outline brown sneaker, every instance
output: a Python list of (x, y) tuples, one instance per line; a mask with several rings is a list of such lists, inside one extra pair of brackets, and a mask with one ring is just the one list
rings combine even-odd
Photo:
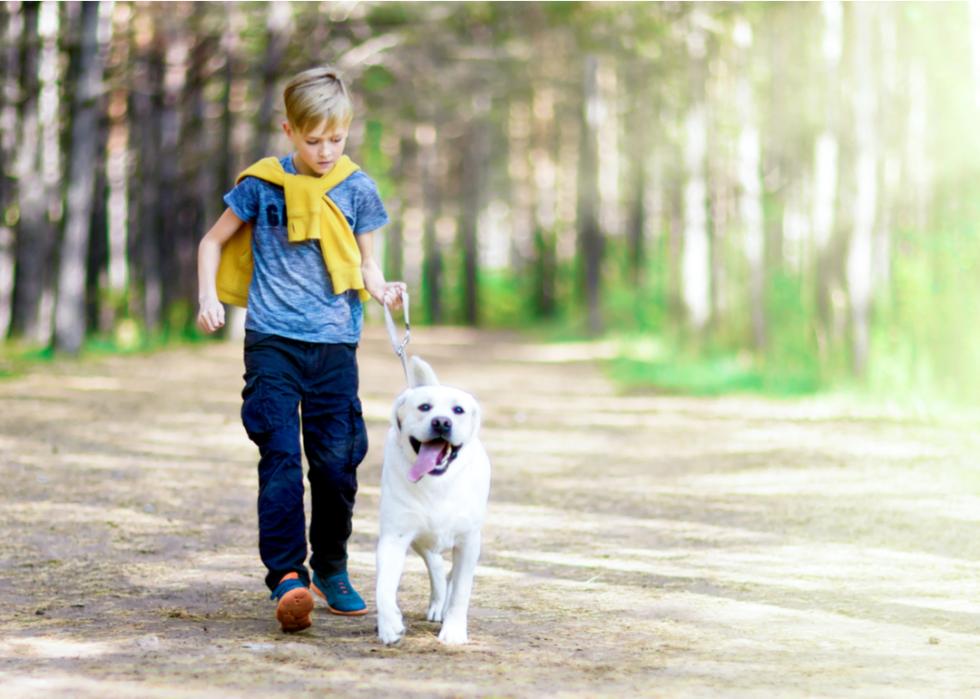
[(272, 599), (278, 599), (276, 617), (280, 624), (283, 632), (296, 632), (310, 627), (312, 623), (312, 611), (314, 607), (314, 599), (308, 588), (304, 586), (297, 573), (293, 572), (283, 576), (272, 595)]

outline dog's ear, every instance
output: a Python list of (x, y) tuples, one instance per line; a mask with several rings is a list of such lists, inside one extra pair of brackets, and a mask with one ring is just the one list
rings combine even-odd
[(471, 406), (472, 414), (472, 429), (471, 436), (476, 437), (480, 431), (482, 420), (482, 411), (479, 403), (474, 399)]
[(439, 384), (438, 378), (430, 365), (415, 355), (411, 360), (411, 388), (430, 385), (434, 386)]
[(405, 391), (397, 397), (394, 403), (391, 416), (392, 426), (393, 424), (400, 433), (401, 430), (401, 410), (405, 403), (408, 397), (408, 391)]

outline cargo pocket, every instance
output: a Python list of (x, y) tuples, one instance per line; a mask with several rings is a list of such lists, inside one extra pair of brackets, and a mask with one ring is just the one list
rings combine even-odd
[(258, 375), (246, 376), (246, 383), (242, 393), (243, 402), (241, 410), (241, 417), (243, 425), (249, 437), (254, 441), (261, 435), (272, 431), (276, 426), (275, 412), (268, 382)]
[(350, 430), (348, 464), (348, 469), (356, 469), (366, 456), (368, 449), (368, 440), (361, 402), (358, 398), (354, 398), (351, 403), (349, 417)]

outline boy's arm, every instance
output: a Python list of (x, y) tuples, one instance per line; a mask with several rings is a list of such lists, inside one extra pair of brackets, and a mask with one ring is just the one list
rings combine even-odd
[(224, 308), (218, 298), (216, 286), (216, 278), (223, 245), (237, 232), (244, 222), (228, 207), (199, 243), (198, 254), (199, 311), (197, 319), (197, 326), (206, 333), (211, 333), (222, 327), (225, 321)]
[(402, 294), (407, 291), (407, 285), (403, 282), (386, 282), (383, 274), (374, 256), (373, 243), (373, 231), (355, 235), (361, 256), (361, 270), (366, 290), (377, 301), (383, 305), (387, 305), (394, 309), (400, 308), (402, 301)]

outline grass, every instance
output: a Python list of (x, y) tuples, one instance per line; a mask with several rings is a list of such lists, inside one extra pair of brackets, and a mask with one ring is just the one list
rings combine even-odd
[(665, 338), (653, 336), (618, 339), (620, 347), (619, 356), (607, 362), (608, 374), (624, 390), (647, 389), (666, 393), (705, 396), (746, 393), (785, 397), (811, 396), (822, 389), (820, 378), (814, 370), (803, 367), (786, 367), (774, 362), (760, 361), (747, 352), (737, 353), (716, 351), (700, 353), (684, 352)]
[(720, 356), (701, 359), (682, 359), (648, 362), (626, 358), (619, 358), (610, 362), (609, 371), (612, 378), (621, 385), (630, 388), (650, 388), (672, 393), (707, 396), (741, 393), (751, 393), (787, 397), (811, 395), (820, 390), (819, 382), (812, 376), (761, 369), (735, 356)]
[[(189, 345), (212, 341), (194, 329), (185, 327), (181, 330), (164, 330), (154, 333), (147, 333), (133, 320), (122, 320), (112, 334), (92, 334), (84, 342), (77, 358), (82, 359), (121, 355), (142, 355), (170, 347)], [(45, 364), (70, 355), (58, 354), (52, 345), (40, 346), (20, 341), (0, 342), (0, 380), (20, 376), (32, 367)]]

